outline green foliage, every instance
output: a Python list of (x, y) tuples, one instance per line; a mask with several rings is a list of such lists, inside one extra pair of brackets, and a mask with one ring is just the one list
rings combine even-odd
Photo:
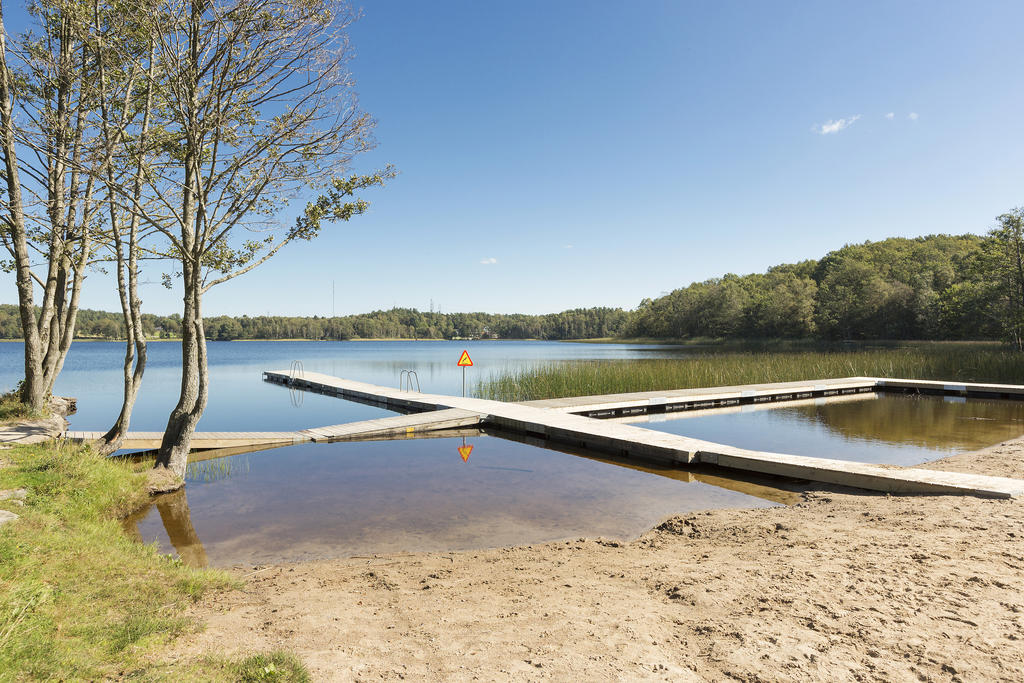
[(927, 343), (892, 349), (872, 349), (852, 351), (738, 352), (714, 352), (678, 359), (588, 361), (555, 363), (493, 376), (478, 384), (476, 394), (485, 398), (507, 401), (539, 400), (549, 398), (819, 379), (858, 376), (1010, 383), (1024, 383), (1024, 356), (993, 344), (973, 343)]
[(982, 259), (984, 271), (988, 273), (989, 286), (983, 289), (989, 304), (996, 311), (994, 316), (999, 322), (1003, 336), (1019, 349), (1024, 349), (1024, 208), (1017, 208), (998, 217), (998, 226), (989, 233), (988, 247)]
[[(356, 315), (332, 317), (246, 316), (217, 316), (205, 318), (205, 326), (208, 339), (223, 341), (241, 339), (318, 339), (341, 340), (360, 338), (440, 339), (458, 337), (513, 339), (575, 339), (608, 337), (620, 334), (625, 330), (629, 317), (625, 310), (610, 308), (576, 309), (544, 315), (427, 312), (414, 309), (397, 308)], [(124, 337), (122, 314), (80, 310), (77, 331), (79, 338), (119, 339)], [(181, 319), (177, 314), (165, 317), (143, 313), (143, 331), (148, 339), (175, 338), (180, 337)], [(0, 338), (17, 339), (21, 330), (16, 307), (0, 304)]]
[[(519, 339), (580, 339), (614, 337), (690, 339), (699, 338), (724, 339), (1007, 339), (1024, 347), (1024, 274), (1016, 255), (1024, 249), (1024, 210), (1017, 209), (999, 218), (999, 226), (987, 237), (936, 235), (911, 239), (897, 238), (842, 247), (819, 260), (775, 266), (764, 273), (739, 276), (732, 274), (689, 285), (657, 299), (645, 299), (634, 313), (611, 308), (577, 309), (544, 315), (427, 312), (401, 308), (340, 317), (218, 316), (205, 320), (209, 340), (257, 339), (478, 338)], [(112, 339), (124, 337), (121, 315), (87, 310), (79, 312), (79, 337)], [(143, 315), (143, 328), (148, 339), (177, 338), (180, 334), (181, 316), (165, 316)], [(315, 210), (316, 221), (344, 208), (342, 198), (350, 185), (383, 181), (391, 172), (386, 170), (377, 176), (354, 176), (341, 183), (336, 201), (323, 196), (323, 206)], [(20, 320), (15, 306), (0, 305), (0, 338), (20, 338)]]
[(628, 325), (627, 336), (683, 339), (696, 337), (725, 338), (916, 339), (997, 339), (1005, 332), (999, 321), (1007, 317), (997, 309), (999, 299), (993, 296), (995, 271), (984, 266), (987, 254), (1000, 245), (994, 233), (990, 237), (937, 235), (912, 239), (898, 238), (847, 246), (825, 255), (821, 260), (775, 266), (765, 274), (731, 275), (692, 284), (657, 299), (643, 301)]
[(265, 655), (261, 654), (248, 657), (238, 663), (228, 667), (237, 676), (236, 680), (245, 683), (271, 683), (284, 682), (305, 683), (310, 680), (309, 674), (301, 663), (292, 654), (281, 652), (275, 652)]
[(369, 202), (353, 197), (357, 191), (376, 186), (383, 186), (387, 180), (393, 179), (398, 173), (393, 166), (389, 165), (382, 170), (368, 175), (352, 175), (346, 178), (334, 178), (328, 191), (318, 197), (316, 201), (308, 203), (302, 215), (297, 218), (290, 234), (294, 238), (308, 241), (318, 236), (323, 221), (346, 222), (355, 216), (363, 214), (369, 207)]

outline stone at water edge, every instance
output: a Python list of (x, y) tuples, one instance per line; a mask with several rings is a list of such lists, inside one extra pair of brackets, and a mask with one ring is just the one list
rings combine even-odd
[(9, 522), (12, 522), (18, 519), (20, 515), (4, 510), (0, 510), (0, 527)]
[(73, 414), (77, 412), (77, 400), (75, 397), (55, 396), (51, 396), (49, 402), (49, 409), (53, 414), (65, 417)]

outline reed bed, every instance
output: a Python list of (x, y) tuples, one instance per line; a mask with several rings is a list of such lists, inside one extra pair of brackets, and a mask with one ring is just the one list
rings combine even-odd
[(729, 352), (674, 359), (659, 359), (559, 362), (491, 376), (477, 385), (475, 394), (484, 398), (507, 401), (517, 401), (576, 396), (819, 379), (857, 376), (1010, 383), (1024, 383), (1024, 354), (993, 345), (938, 343), (906, 348), (845, 351), (759, 352)]
[(247, 457), (232, 456), (205, 461), (191, 462), (186, 465), (185, 479), (189, 482), (193, 481), (207, 483), (224, 480), (236, 475), (249, 473), (251, 464)]

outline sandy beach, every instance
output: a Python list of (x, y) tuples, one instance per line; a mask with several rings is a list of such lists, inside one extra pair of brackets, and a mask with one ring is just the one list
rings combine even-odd
[[(819, 487), (788, 508), (712, 510), (669, 519), (630, 543), (590, 539), (470, 552), (377, 556), (237, 570), (246, 587), (206, 599), (192, 611), (207, 627), (174, 643), (170, 658), (184, 661), (209, 653), (285, 649), (299, 656), (317, 680), (712, 680), (965, 681), (1024, 680), (1024, 501), (951, 496), (896, 496)], [(1024, 478), (1023, 438), (928, 464), (934, 468)]]

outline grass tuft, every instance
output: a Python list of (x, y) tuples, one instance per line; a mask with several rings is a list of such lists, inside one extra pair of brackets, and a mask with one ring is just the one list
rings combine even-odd
[(305, 668), (295, 656), (284, 652), (274, 652), (269, 654), (259, 654), (248, 657), (237, 663), (226, 667), (237, 676), (237, 680), (243, 683), (307, 683), (310, 678)]
[(12, 391), (7, 393), (0, 395), (0, 423), (9, 421), (35, 419), (39, 419), (48, 417), (47, 413), (43, 411), (33, 411), (29, 405), (23, 403), (17, 391)]

